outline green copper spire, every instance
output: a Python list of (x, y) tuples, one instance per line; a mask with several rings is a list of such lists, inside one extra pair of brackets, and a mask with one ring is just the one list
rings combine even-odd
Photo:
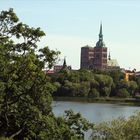
[(102, 24), (101, 22), (100, 26), (99, 39), (99, 40), (103, 41), (103, 37), (102, 30)]
[(96, 43), (96, 47), (105, 47), (105, 45), (103, 41), (102, 26), (102, 22), (100, 25), (99, 38), (98, 42)]

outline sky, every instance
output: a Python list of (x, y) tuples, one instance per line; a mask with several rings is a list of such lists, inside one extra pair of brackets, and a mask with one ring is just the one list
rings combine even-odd
[(140, 69), (140, 0), (0, 0), (0, 11), (4, 10), (8, 10), (9, 8), (13, 8), (19, 18), (23, 23), (27, 24), (32, 27), (40, 27), (46, 34), (46, 36), (42, 38), (39, 44), (40, 47), (49, 46), (50, 49), (57, 50), (61, 52), (59, 64), (62, 64), (65, 56), (68, 64), (66, 65), (71, 65), (73, 69), (80, 69), (80, 57), (81, 47), (88, 45), (94, 47), (98, 39), (99, 30), (100, 24), (102, 21), (103, 29), (103, 35), (105, 44), (109, 51), (112, 59), (117, 59), (117, 60), (121, 68), (133, 70), (135, 67), (138, 72)]

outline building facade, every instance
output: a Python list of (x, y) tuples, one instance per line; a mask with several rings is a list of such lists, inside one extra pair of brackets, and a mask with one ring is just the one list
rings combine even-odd
[(87, 45), (87, 46), (82, 47), (81, 50), (81, 62), (80, 67), (83, 69), (90, 69), (91, 65), (92, 67), (92, 63), (94, 56), (94, 48)]
[(67, 66), (66, 59), (65, 57), (64, 60), (63, 65), (54, 65), (54, 73), (57, 73), (63, 70), (71, 70), (72, 69), (71, 66)]
[(120, 67), (116, 59), (111, 59), (110, 52), (108, 57), (107, 64), (107, 69), (108, 71), (112, 70), (110, 71), (115, 70), (119, 70), (120, 68)]
[(95, 47), (92, 47), (88, 46), (88, 45), (81, 48), (81, 69), (98, 69), (103, 70), (107, 68), (107, 47), (105, 47), (105, 45), (103, 41), (102, 27), (102, 23), (100, 26), (99, 38), (98, 42), (97, 42)]

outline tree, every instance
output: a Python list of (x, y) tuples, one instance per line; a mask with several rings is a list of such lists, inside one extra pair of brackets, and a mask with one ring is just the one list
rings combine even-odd
[(117, 95), (117, 96), (122, 98), (126, 98), (130, 97), (130, 93), (128, 92), (126, 88), (121, 88), (123, 89), (119, 89)]
[(38, 28), (36, 29), (29, 26), (20, 22), (12, 8), (7, 11), (2, 11), (0, 14), (0, 137), (5, 137), (11, 139), (30, 140), (34, 139), (41, 140), (45, 140), (46, 138), (55, 140), (56, 139), (70, 139), (74, 138), (75, 140), (79, 138), (76, 132), (71, 129), (64, 118), (56, 118), (52, 112), (51, 104), (52, 100), (51, 94), (55, 91), (57, 86), (52, 84), (51, 80), (43, 70), (44, 68), (49, 69), (52, 67), (59, 53), (59, 52), (51, 50), (47, 47), (38, 50), (37, 42), (41, 40), (39, 39), (46, 34)]
[(86, 131), (93, 128), (94, 124), (88, 122), (86, 119), (82, 118), (80, 113), (76, 113), (76, 114), (71, 110), (66, 110), (64, 116), (65, 121), (73, 132), (75, 132), (76, 136), (77, 134), (78, 139), (82, 139), (84, 140), (84, 131)]
[[(45, 33), (38, 28), (37, 29), (31, 28), (29, 26), (18, 21), (17, 15), (13, 12), (13, 9), (9, 9), (9, 11), (2, 11), (0, 15), (0, 23), (1, 27), (0, 32), (0, 76), (0, 87), (1, 91), (0, 98), (0, 111), (1, 109), (0, 116), (0, 135), (3, 135), (7, 137), (20, 139), (24, 138), (31, 139), (36, 136), (42, 131), (44, 131), (44, 126), (41, 126), (42, 123), (44, 123), (48, 116), (53, 117), (51, 110), (51, 103), (52, 99), (50, 93), (54, 91), (50, 87), (51, 83), (49, 82), (47, 77), (42, 70), (45, 66), (45, 62), (47, 62), (49, 69), (51, 65), (55, 60), (58, 53), (56, 52), (51, 52), (46, 46), (47, 50), (39, 55), (35, 53), (37, 50), (37, 46), (36, 44)], [(41, 58), (42, 56), (46, 58), (45, 53), (48, 53), (49, 59), (45, 60)], [(20, 39), (20, 43), (16, 43), (13, 38)]]
[(100, 96), (109, 96), (111, 91), (111, 87), (113, 83), (113, 81), (111, 77), (107, 75), (100, 74), (96, 74), (95, 76), (95, 80), (99, 83), (98, 90), (100, 94)]
[(109, 74), (112, 78), (115, 84), (116, 83), (120, 81), (120, 80), (124, 79), (125, 75), (124, 73), (119, 70), (115, 70), (117, 71), (110, 71)]
[(138, 87), (137, 83), (134, 81), (129, 81), (129, 91), (134, 98), (135, 94), (135, 93)]
[(93, 97), (94, 98), (99, 97), (99, 93), (96, 88), (92, 88), (89, 92), (88, 97)]

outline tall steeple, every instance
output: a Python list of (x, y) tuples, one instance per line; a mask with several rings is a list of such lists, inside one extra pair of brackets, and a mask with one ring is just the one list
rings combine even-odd
[(109, 51), (108, 60), (111, 60), (111, 56)]
[(100, 26), (99, 39), (101, 41), (103, 41), (103, 37), (102, 30), (102, 24), (101, 22)]
[(96, 69), (105, 70), (107, 67), (107, 47), (105, 47), (105, 45), (103, 41), (102, 27), (102, 23), (100, 23), (99, 38), (98, 42), (97, 42), (95, 47), (94, 48), (94, 53), (93, 64), (93, 68)]
[(96, 47), (105, 47), (105, 45), (103, 41), (102, 26), (102, 22), (100, 25), (99, 38), (98, 42), (96, 43)]
[(67, 67), (66, 61), (66, 57), (64, 57), (63, 68)]

